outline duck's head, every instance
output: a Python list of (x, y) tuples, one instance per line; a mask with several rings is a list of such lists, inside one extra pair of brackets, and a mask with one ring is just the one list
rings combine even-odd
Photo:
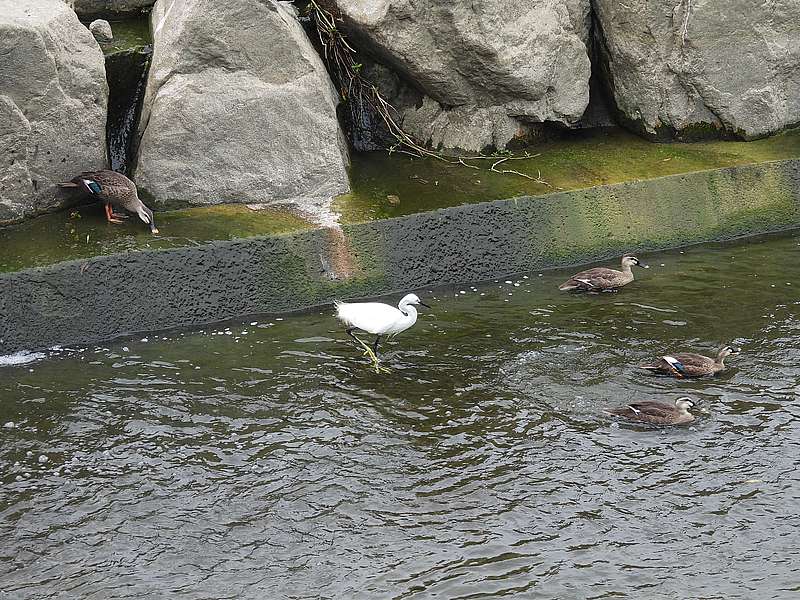
[(679, 410), (688, 411), (692, 408), (696, 406), (696, 403), (689, 397), (681, 397), (675, 400), (675, 405)]
[(425, 308), (430, 308), (430, 306), (421, 301), (416, 294), (411, 293), (404, 296), (400, 302), (400, 306), (415, 305), (419, 305), (427, 307)]
[(621, 263), (623, 267), (639, 266), (643, 268), (649, 268), (649, 266), (640, 261), (637, 257), (631, 254), (625, 254), (622, 258)]
[(144, 223), (148, 225), (150, 229), (152, 234), (158, 234), (159, 232), (155, 224), (154, 215), (153, 211), (151, 210), (140, 201), (137, 209), (137, 213), (139, 217)]
[(726, 345), (721, 348), (718, 353), (718, 358), (723, 359), (727, 357), (732, 355), (736, 355), (740, 353), (741, 349), (737, 347)]

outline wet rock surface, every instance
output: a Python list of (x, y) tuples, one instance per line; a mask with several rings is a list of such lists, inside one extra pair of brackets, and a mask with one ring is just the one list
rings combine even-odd
[(134, 162), (136, 130), (141, 109), (152, 50), (147, 19), (115, 22), (116, 37), (113, 43), (102, 44), (105, 55), (109, 94), (107, 126), (107, 139), (111, 169), (128, 175)]
[(176, 0), (158, 3), (151, 16), (154, 39), (154, 48), (139, 128), (140, 139), (135, 178), (141, 190), (158, 203), (212, 204), (229, 202), (250, 203), (293, 200), (306, 210), (327, 206), (330, 198), (349, 189), (346, 168), (348, 151), (336, 117), (337, 98), (322, 62), (309, 42), (291, 6), (271, 1), (256, 3), (237, 0), (223, 4), (210, 0), (189, 3)]
[(795, 0), (779, 0), (765, 4), (746, 2), (724, 2), (720, 0), (679, 2), (662, 0), (645, 4), (598, 0), (594, 2), (603, 57), (607, 69), (606, 78), (622, 116), (640, 132), (652, 137), (707, 137), (716, 133), (750, 139), (774, 133), (800, 121), (800, 35), (800, 12)]
[(105, 142), (106, 107), (108, 94), (102, 53), (92, 35), (68, 6), (59, 0), (27, 0), (23, 3), (12, 0), (0, 0), (0, 115), (0, 224), (13, 222), (63, 206), (70, 200), (57, 192), (56, 183), (70, 178), (80, 171), (105, 167), (107, 160)]

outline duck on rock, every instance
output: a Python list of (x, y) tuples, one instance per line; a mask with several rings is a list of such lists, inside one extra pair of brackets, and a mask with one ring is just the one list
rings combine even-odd
[(107, 220), (111, 223), (121, 223), (120, 216), (113, 212), (112, 207), (117, 207), (138, 215), (141, 220), (148, 225), (152, 234), (158, 234), (159, 232), (155, 225), (153, 212), (139, 199), (136, 184), (123, 174), (109, 170), (83, 172), (68, 182), (59, 183), (60, 187), (71, 188), (79, 188), (91, 196), (104, 202)]
[(632, 255), (626, 253), (621, 260), (622, 270), (617, 270), (605, 267), (597, 267), (580, 272), (572, 276), (565, 282), (559, 286), (559, 291), (582, 292), (607, 292), (615, 291), (633, 281), (634, 277), (631, 267), (635, 265), (644, 268), (650, 267)]
[(715, 359), (694, 353), (678, 353), (671, 355), (664, 355), (649, 363), (639, 365), (639, 368), (679, 378), (690, 377), (697, 377), (719, 373), (725, 369), (724, 359), (729, 356), (738, 354), (741, 349), (730, 346), (723, 346), (718, 352)]

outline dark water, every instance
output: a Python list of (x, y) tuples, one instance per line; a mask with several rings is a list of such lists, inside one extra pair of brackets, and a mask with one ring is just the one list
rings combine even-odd
[[(0, 598), (259, 599), (272, 598), (800, 598), (800, 265), (800, 236), (650, 255), (651, 269), (619, 294), (575, 298), (554, 291), (566, 273), (531, 274), (481, 286), (419, 292), (434, 311), (384, 349), (389, 375), (370, 372), (327, 310), (281, 319), (267, 317), (196, 332), (178, 332), (57, 353), (45, 359), (0, 369), (0, 423), (14, 423), (0, 430)], [(729, 360), (730, 369), (713, 380), (678, 381), (639, 374), (632, 365), (655, 354), (685, 349), (709, 352), (729, 341), (743, 347), (743, 354)], [(691, 427), (662, 429), (615, 423), (601, 408), (632, 399), (672, 399), (685, 393), (700, 401), (705, 411)]]

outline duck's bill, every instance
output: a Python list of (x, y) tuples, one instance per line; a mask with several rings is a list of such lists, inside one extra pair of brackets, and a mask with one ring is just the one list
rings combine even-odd
[(649, 269), (650, 267), (649, 265), (641, 262), (638, 262), (638, 266), (639, 266), (645, 269)]

